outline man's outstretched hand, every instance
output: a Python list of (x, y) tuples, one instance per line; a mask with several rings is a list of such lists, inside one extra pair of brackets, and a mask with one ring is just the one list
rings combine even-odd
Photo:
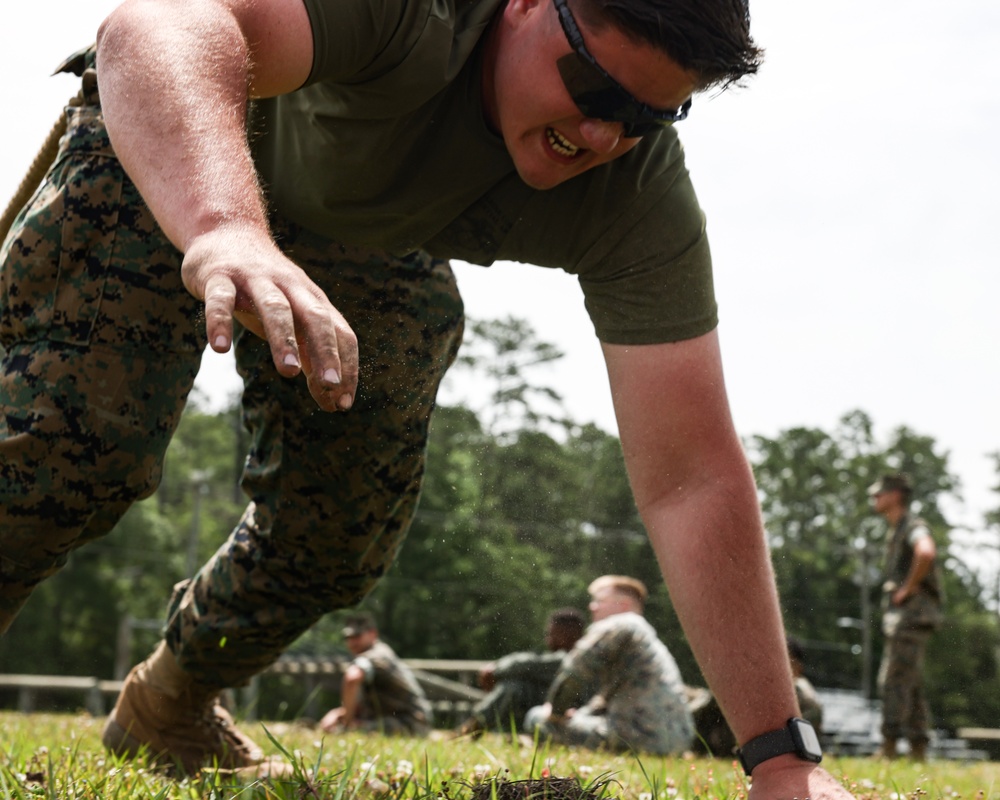
[(206, 331), (209, 344), (216, 352), (227, 352), (233, 342), (233, 317), (269, 344), (278, 374), (291, 378), (304, 370), (311, 395), (325, 411), (346, 410), (353, 404), (358, 382), (358, 345), (356, 336), (345, 319), (318, 286), (270, 240), (237, 232), (222, 232), (217, 230), (193, 239), (188, 248), (182, 266), (182, 277), (187, 290), (205, 303)]

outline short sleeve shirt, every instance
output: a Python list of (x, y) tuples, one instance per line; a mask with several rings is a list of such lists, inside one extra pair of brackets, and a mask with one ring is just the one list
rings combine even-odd
[(344, 244), (375, 247), (399, 254), (422, 249), (436, 256), (489, 265), (497, 261), (515, 261), (564, 270), (579, 277), (588, 311), (601, 341), (622, 344), (654, 343), (692, 338), (715, 328), (717, 313), (704, 220), (684, 163), (682, 147), (673, 128), (647, 136), (624, 156), (542, 192), (521, 182), (501, 138), (487, 127), (482, 104), (480, 42), (500, 0), (305, 0), (315, 34), (314, 65), (306, 86), (293, 93), (255, 104), (252, 144), (262, 180), (275, 213)]
[(366, 720), (376, 720), (383, 717), (395, 717), (401, 721), (413, 720), (420, 724), (429, 724), (431, 717), (430, 705), (412, 672), (398, 657), (389, 645), (379, 639), (373, 646), (356, 657), (352, 663), (364, 672), (364, 692), (358, 718)]
[(908, 541), (910, 545), (916, 545), (919, 540), (926, 537), (932, 537), (929, 529), (926, 525), (918, 524), (912, 528), (908, 535)]

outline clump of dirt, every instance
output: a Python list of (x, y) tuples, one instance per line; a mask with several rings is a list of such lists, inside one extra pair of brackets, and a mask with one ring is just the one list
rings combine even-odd
[(600, 800), (605, 797), (606, 781), (600, 781), (586, 787), (582, 786), (578, 778), (543, 777), (538, 779), (510, 780), (490, 780), (482, 782), (472, 787), (472, 800), (495, 800), (514, 800)]

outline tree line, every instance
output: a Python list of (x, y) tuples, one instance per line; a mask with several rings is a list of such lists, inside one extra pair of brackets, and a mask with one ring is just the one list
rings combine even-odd
[[(675, 655), (687, 683), (704, 684), (673, 610), (631, 495), (618, 439), (593, 425), (576, 423), (564, 412), (559, 395), (545, 384), (545, 370), (562, 355), (518, 319), (472, 322), (455, 377), (486, 387), (480, 408), (468, 403), (439, 407), (432, 422), (425, 482), (419, 508), (400, 558), (364, 604), (376, 614), (383, 635), (404, 657), (490, 659), (514, 650), (541, 648), (544, 619), (553, 608), (587, 605), (586, 585), (598, 574), (614, 572), (638, 576), (652, 589), (647, 615)], [(960, 548), (940, 506), (961, 489), (944, 452), (932, 438), (903, 426), (878, 442), (869, 416), (858, 409), (845, 414), (833, 430), (795, 427), (771, 437), (750, 436), (745, 444), (755, 472), (788, 632), (806, 643), (809, 676), (821, 687), (858, 689), (870, 694), (881, 650), (879, 570), (885, 525), (870, 512), (866, 489), (883, 471), (906, 470), (913, 479), (920, 513), (933, 527), (942, 563), (947, 595), (947, 624), (931, 641), (927, 665), (930, 701), (938, 727), (993, 726), (1000, 713), (996, 596), (957, 553)], [(172, 585), (190, 575), (224, 539), (241, 514), (246, 500), (238, 490), (245, 440), (237, 406), (213, 413), (195, 396), (186, 411), (166, 457), (162, 482), (154, 497), (135, 505), (108, 536), (75, 552), (61, 573), (41, 585), (0, 645), (0, 671), (112, 677), (122, 619), (161, 620)], [(291, 647), (293, 655), (326, 656), (346, 653), (339, 635), (341, 613), (335, 611)], [(142, 659), (159, 635), (152, 623), (132, 639), (130, 661)], [(282, 701), (279, 685), (262, 711), (274, 713), (297, 705)], [(983, 530), (995, 538), (1000, 525), (1000, 507), (985, 518)]]

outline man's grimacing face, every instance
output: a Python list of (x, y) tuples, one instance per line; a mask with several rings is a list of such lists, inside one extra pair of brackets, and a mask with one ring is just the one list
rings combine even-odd
[[(551, 0), (509, 0), (487, 41), (483, 81), (484, 103), (489, 124), (501, 135), (522, 179), (533, 188), (546, 189), (627, 153), (640, 139), (622, 137), (622, 124), (587, 118), (581, 113), (566, 90), (556, 65), (557, 59), (571, 51)], [(695, 90), (695, 78), (650, 44), (637, 43), (609, 24), (598, 30), (589, 26), (577, 15), (587, 46), (602, 67), (637, 98), (655, 108), (679, 108)]]

